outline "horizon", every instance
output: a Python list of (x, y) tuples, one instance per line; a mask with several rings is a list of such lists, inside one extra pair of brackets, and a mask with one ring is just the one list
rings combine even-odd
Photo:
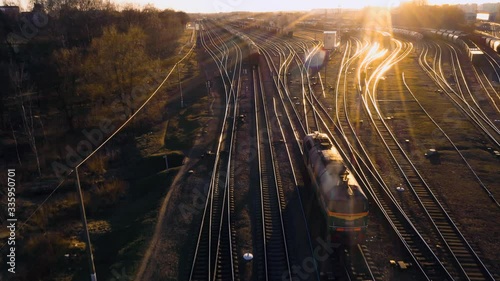
[[(260, 0), (249, 1), (239, 0), (218, 0), (206, 1), (202, 0), (182, 1), (170, 1), (166, 2), (161, 0), (110, 0), (110, 2), (120, 7), (132, 6), (138, 8), (143, 8), (149, 4), (160, 10), (168, 9), (190, 13), (200, 13), (205, 14), (231, 12), (283, 12), (308, 11), (322, 9), (345, 9), (358, 10), (367, 7), (382, 7), (393, 8), (412, 1), (386, 0), (371, 0), (367, 1), (359, 0), (342, 1), (337, 3), (327, 3), (323, 0), (304, 1), (300, 0), (292, 0), (285, 2), (271, 2)], [(431, 0), (426, 2), (429, 5), (477, 5), (480, 7), (485, 4), (498, 4), (498, 2), (487, 1), (483, 0)], [(31, 4), (26, 0), (20, 0), (19, 5), (21, 10), (31, 10)], [(482, 11), (478, 8), (478, 12)]]
[[(319, 9), (361, 9), (367, 7), (384, 7), (391, 8), (398, 7), (401, 3), (412, 2), (404, 0), (402, 1), (396, 0), (371, 0), (367, 1), (359, 0), (341, 1), (334, 3), (329, 3), (323, 0), (304, 1), (302, 0), (291, 0), (284, 2), (278, 1), (272, 2), (260, 0), (249, 1), (239, 0), (219, 0), (205, 1), (201, 0), (183, 1), (172, 1), (164, 2), (160, 0), (135, 0), (131, 3), (142, 6), (149, 4), (153, 4), (156, 8), (163, 9), (171, 9), (181, 11), (188, 13), (209, 13), (232, 12), (266, 12), (309, 11)], [(429, 0), (428, 5), (470, 5), (497, 4), (497, 2), (478, 0), (469, 1), (467, 0)], [(129, 0), (116, 0), (114, 2), (120, 5), (125, 5), (132, 2)]]

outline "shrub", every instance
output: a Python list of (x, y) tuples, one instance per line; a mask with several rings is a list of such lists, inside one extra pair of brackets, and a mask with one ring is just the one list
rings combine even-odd
[(104, 183), (100, 186), (91, 192), (90, 196), (90, 200), (88, 202), (88, 206), (89, 210), (94, 212), (98, 212), (105, 208), (109, 207), (117, 202), (125, 193), (128, 184), (124, 181), (116, 179), (112, 180)]

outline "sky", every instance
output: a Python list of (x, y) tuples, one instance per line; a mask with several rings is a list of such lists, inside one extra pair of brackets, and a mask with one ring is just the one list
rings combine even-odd
[[(133, 3), (141, 5), (152, 4), (160, 9), (169, 9), (179, 10), (191, 13), (207, 13), (220, 12), (243, 11), (253, 11), (257, 12), (268, 11), (279, 11), (284, 10), (288, 11), (299, 10), (308, 10), (320, 8), (361, 8), (368, 5), (374, 6), (391, 7), (398, 6), (401, 2), (397, 0), (332, 0), (240, 0), (150, 0), (112, 0), (116, 3), (124, 4), (125, 3)], [(479, 3), (497, 2), (494, 0), (432, 0), (428, 0), (428, 4), (449, 4)]]

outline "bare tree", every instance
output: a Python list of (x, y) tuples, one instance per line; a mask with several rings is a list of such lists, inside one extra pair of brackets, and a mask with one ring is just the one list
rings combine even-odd
[(37, 4), (41, 4), (45, 11), (51, 14), (57, 14), (62, 9), (75, 9), (81, 11), (87, 11), (91, 10), (102, 9), (109, 5), (102, 0), (31, 0), (30, 2), (32, 5)]
[(61, 49), (55, 52), (54, 53), (53, 57), (57, 67), (57, 71), (61, 78), (60, 89), (59, 87), (58, 95), (63, 106), (63, 109), (66, 116), (68, 125), (71, 131), (75, 129), (74, 118), (75, 118), (74, 105), (74, 101), (78, 94), (77, 89), (77, 81), (80, 75), (80, 66), (82, 62), (81, 51), (77, 48), (73, 48), (71, 49)]
[(19, 113), (21, 114), (22, 126), (24, 133), (28, 140), (31, 149), (35, 156), (37, 165), (37, 170), (40, 177), (42, 176), (41, 171), (39, 158), (36, 140), (34, 121), (35, 117), (32, 110), (33, 106), (32, 101), (32, 97), (34, 93), (32, 88), (25, 85), (28, 79), (28, 75), (25, 71), (24, 64), (19, 65), (12, 65), (9, 71), (11, 82), (14, 88), (15, 92), (15, 98), (19, 107)]

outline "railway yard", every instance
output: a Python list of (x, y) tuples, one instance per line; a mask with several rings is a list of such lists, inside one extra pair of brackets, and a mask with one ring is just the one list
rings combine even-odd
[[(436, 30), (408, 31), (400, 28), (391, 35), (376, 30), (356, 29), (339, 32), (339, 45), (330, 50), (324, 49), (323, 30), (298, 29), (289, 37), (263, 29), (242, 26), (233, 21), (206, 20), (198, 20), (196, 50), (213, 103), (205, 107), (211, 119), (199, 132), (192, 154), (185, 162), (171, 189), (164, 220), (160, 220), (154, 251), (144, 261), (135, 280), (500, 280), (500, 203), (500, 83), (500, 57), (498, 53), (473, 49), (484, 39)], [(303, 139), (314, 132), (324, 133), (338, 151), (348, 172), (355, 177), (368, 202), (367, 225), (359, 224), (352, 214), (338, 214), (322, 205), (319, 188), (305, 164)], [(333, 219), (344, 216), (343, 225), (332, 228), (324, 213)], [(338, 235), (363, 237), (349, 243), (334, 238)]]

